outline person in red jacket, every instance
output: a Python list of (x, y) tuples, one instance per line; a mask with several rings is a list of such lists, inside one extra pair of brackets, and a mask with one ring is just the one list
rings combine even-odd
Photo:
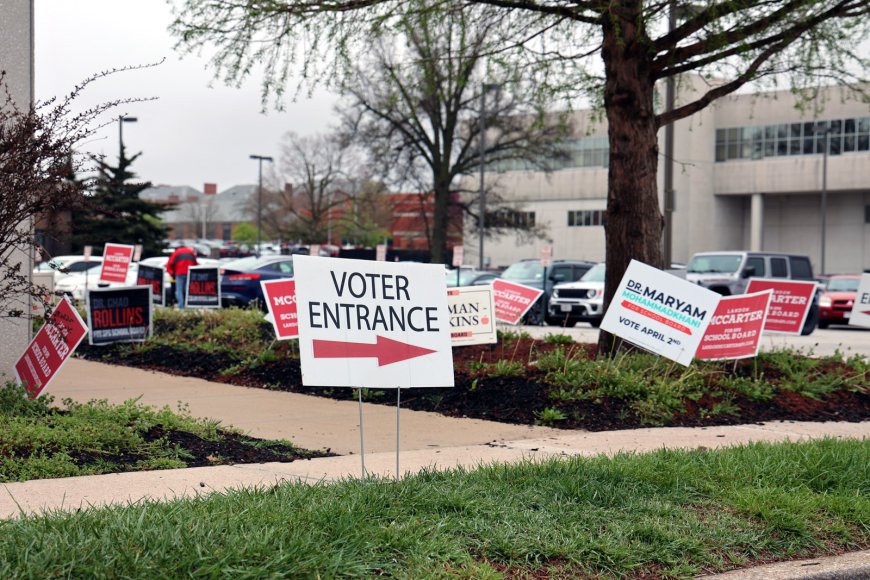
[(187, 278), (189, 268), (198, 264), (196, 253), (192, 248), (184, 246), (179, 246), (173, 253), (167, 263), (166, 268), (171, 277), (174, 277), (176, 285), (175, 291), (178, 308), (185, 308), (187, 285)]

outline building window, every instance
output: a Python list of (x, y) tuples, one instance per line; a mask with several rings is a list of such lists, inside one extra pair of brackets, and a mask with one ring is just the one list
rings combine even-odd
[[(772, 157), (782, 157), (794, 155), (809, 155), (824, 154), (827, 142), (831, 143), (827, 152), (832, 156), (845, 153), (870, 151), (870, 116), (860, 118), (838, 119), (824, 121), (717, 129), (715, 139), (715, 158), (717, 162), (745, 159), (757, 160)], [(830, 130), (828, 135), (816, 129), (827, 126)]]
[(870, 205), (866, 205), (865, 208), (865, 222), (866, 224), (870, 224)]
[[(554, 170), (591, 167), (609, 167), (609, 142), (606, 136), (564, 140), (558, 144), (560, 155), (553, 155), (545, 161)], [(487, 169), (497, 172), (518, 171), (540, 171), (540, 164), (536, 164), (529, 160), (516, 159), (493, 162)]]
[(532, 228), (535, 224), (535, 212), (520, 211), (509, 209), (502, 209), (486, 215), (486, 223), (490, 226), (498, 228)]
[(568, 213), (568, 227), (581, 227), (600, 226), (604, 225), (604, 216), (605, 210), (570, 210)]

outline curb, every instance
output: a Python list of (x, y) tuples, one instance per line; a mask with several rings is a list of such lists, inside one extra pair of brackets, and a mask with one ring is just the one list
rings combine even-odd
[(835, 556), (789, 561), (736, 570), (718, 574), (697, 576), (695, 580), (870, 580), (870, 550), (851, 552)]

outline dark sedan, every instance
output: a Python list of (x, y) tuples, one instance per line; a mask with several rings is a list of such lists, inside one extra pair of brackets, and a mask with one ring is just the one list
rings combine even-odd
[(266, 280), (293, 278), (293, 264), (291, 256), (267, 256), (265, 257), (250, 257), (228, 262), (221, 270), (221, 298), (222, 306), (237, 306), (244, 307), (255, 305), (261, 308), (265, 308), (265, 303), (260, 282)]

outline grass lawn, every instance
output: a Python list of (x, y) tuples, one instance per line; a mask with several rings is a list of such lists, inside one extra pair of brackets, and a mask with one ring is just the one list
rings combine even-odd
[(0, 482), (132, 471), (178, 468), (246, 462), (286, 461), (325, 455), (300, 449), (285, 441), (266, 441), (247, 437), (215, 421), (195, 418), (182, 409), (175, 413), (168, 408), (156, 409), (130, 401), (114, 406), (102, 401), (93, 401), (82, 405), (66, 399), (62, 408), (51, 407), (52, 397), (48, 396), (35, 400), (28, 399), (20, 386), (9, 383), (0, 386)]
[(215, 576), (249, 577), (334, 576), (460, 577), (491, 578), (510, 576), (688, 577), (702, 572), (731, 569), (756, 563), (870, 547), (870, 441), (820, 441), (796, 444), (758, 444), (718, 451), (662, 451), (650, 454), (548, 461), (544, 463), (425, 473), (398, 482), (350, 482), (328, 485), (287, 484), (266, 489), (238, 491), (201, 498), (28, 517), (0, 522), (0, 576), (147, 577)]

